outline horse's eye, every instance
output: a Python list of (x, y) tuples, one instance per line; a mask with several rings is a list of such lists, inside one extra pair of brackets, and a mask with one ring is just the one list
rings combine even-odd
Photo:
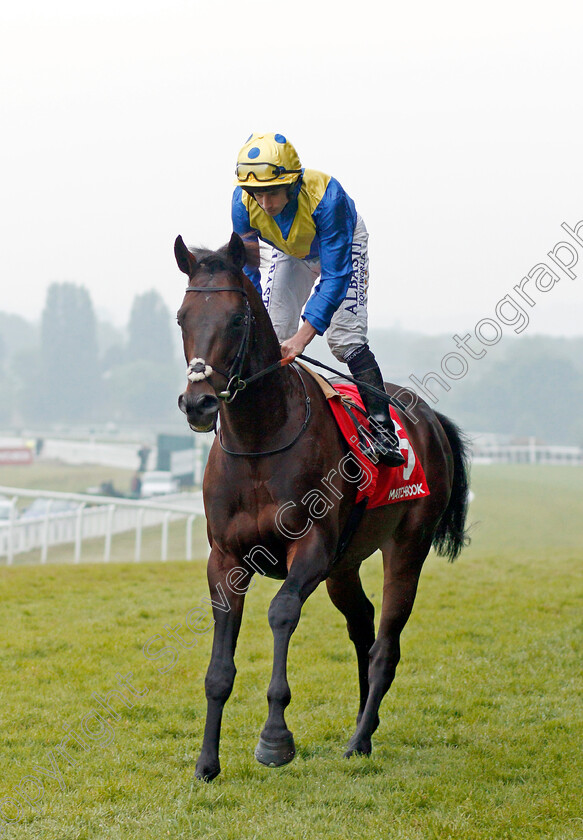
[(244, 315), (240, 314), (236, 314), (238, 315), (234, 315), (231, 321), (232, 326), (236, 327), (240, 327), (244, 322)]

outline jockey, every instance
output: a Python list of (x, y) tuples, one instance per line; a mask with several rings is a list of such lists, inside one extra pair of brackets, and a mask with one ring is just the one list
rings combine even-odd
[[(336, 179), (321, 172), (302, 168), (296, 149), (282, 134), (251, 134), (239, 152), (232, 206), (233, 228), (245, 241), (256, 244), (259, 238), (274, 248), (263, 294), (259, 269), (245, 265), (245, 272), (263, 298), (285, 357), (300, 355), (316, 334), (326, 334), (330, 350), (338, 360), (346, 363), (353, 377), (384, 391), (382, 375), (367, 340), (368, 233), (354, 203)], [(375, 437), (374, 456), (389, 466), (403, 465), (387, 401), (358, 386)]]

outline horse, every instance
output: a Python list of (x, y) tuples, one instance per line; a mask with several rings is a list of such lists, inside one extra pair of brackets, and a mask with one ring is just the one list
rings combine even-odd
[[(268, 715), (254, 754), (266, 766), (282, 766), (293, 759), (296, 745), (283, 715), (292, 697), (287, 677), (288, 648), (306, 598), (325, 580), (330, 599), (346, 618), (348, 634), (355, 647), (358, 668), (359, 704), (355, 730), (343, 754), (371, 754), (371, 738), (379, 724), (379, 707), (392, 682), (400, 655), (400, 635), (412, 610), (422, 566), (432, 544), (440, 554), (455, 560), (466, 541), (464, 529), (469, 485), (467, 445), (457, 425), (421, 401), (399, 415), (425, 471), (430, 495), (365, 511), (348, 544), (337, 550), (355, 509), (356, 487), (354, 465), (348, 466), (347, 447), (321, 389), (313, 377), (295, 363), (282, 360), (280, 346), (261, 296), (242, 270), (248, 259), (243, 241), (234, 233), (229, 243), (217, 251), (189, 250), (180, 236), (175, 241), (175, 258), (189, 281), (176, 319), (181, 326), (188, 381), (177, 401), (193, 432), (207, 432), (221, 424), (209, 455), (202, 485), (210, 550), (207, 570), (214, 620), (212, 652), (205, 680), (207, 711), (202, 747), (196, 764), (195, 777), (209, 782), (220, 773), (219, 746), (222, 713), (233, 687), (236, 672), (234, 656), (246, 594), (255, 573), (283, 581), (267, 612), (273, 639), (273, 666), (267, 693)], [(364, 593), (359, 574), (361, 563), (378, 549), (382, 552), (384, 575), (382, 606), (376, 639), (373, 605)], [(397, 385), (385, 384), (388, 395), (398, 392)]]

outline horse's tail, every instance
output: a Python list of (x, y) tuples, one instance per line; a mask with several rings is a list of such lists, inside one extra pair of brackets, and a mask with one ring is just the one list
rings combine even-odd
[(451, 563), (456, 559), (464, 546), (469, 544), (470, 540), (465, 530), (465, 526), (469, 497), (469, 440), (464, 435), (456, 424), (447, 417), (435, 412), (446, 434), (453, 454), (454, 466), (453, 486), (448, 504), (440, 520), (434, 535), (432, 544), (438, 555), (447, 557)]

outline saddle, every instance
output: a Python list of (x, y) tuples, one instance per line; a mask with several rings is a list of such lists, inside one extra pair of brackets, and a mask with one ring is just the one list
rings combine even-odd
[(404, 465), (397, 467), (388, 467), (380, 463), (374, 463), (361, 450), (366, 448), (366, 441), (370, 436), (365, 410), (356, 385), (345, 383), (334, 385), (303, 363), (296, 361), (307, 373), (312, 376), (322, 390), (339, 428), (351, 451), (362, 469), (363, 478), (359, 485), (356, 500), (356, 505), (365, 500), (368, 509), (423, 497), (430, 494), (422, 465), (404, 428), (396, 409), (391, 405), (390, 409), (399, 443), (399, 447), (405, 459)]

